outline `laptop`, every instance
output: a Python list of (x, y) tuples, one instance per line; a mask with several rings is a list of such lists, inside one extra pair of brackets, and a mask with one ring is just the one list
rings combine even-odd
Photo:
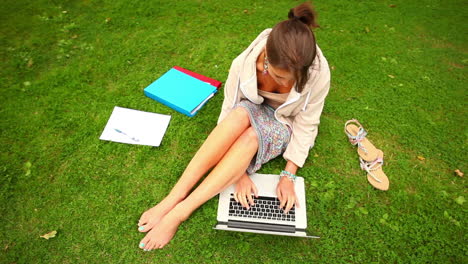
[(258, 198), (254, 198), (254, 205), (248, 210), (239, 203), (234, 200), (233, 194), (235, 190), (235, 185), (233, 184), (220, 193), (219, 197), (217, 217), (217, 223), (213, 228), (217, 230), (244, 232), (310, 238), (318, 238), (320, 237), (307, 235), (306, 230), (307, 224), (305, 194), (304, 179), (298, 176), (295, 182), (295, 188), (296, 194), (299, 200), (299, 208), (294, 207), (286, 214), (279, 207), (280, 203), (276, 194), (276, 188), (279, 181), (279, 175), (259, 174), (254, 174), (250, 176), (258, 190)]

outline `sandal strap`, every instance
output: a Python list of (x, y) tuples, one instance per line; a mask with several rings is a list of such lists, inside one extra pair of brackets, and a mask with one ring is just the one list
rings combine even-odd
[(380, 183), (381, 183), (381, 179), (380, 181), (372, 172), (382, 167), (382, 166), (384, 162), (383, 157), (379, 157), (373, 161), (369, 162), (365, 161), (361, 158), (359, 158), (360, 162), (361, 169), (366, 171), (373, 179)]
[[(362, 126), (356, 119), (351, 119), (353, 120), (349, 120), (345, 123), (345, 127), (344, 131), (348, 137), (349, 140), (352, 145), (356, 145), (366, 153), (368, 153), (367, 149), (361, 143), (363, 139), (367, 136), (367, 132)], [(358, 125), (359, 129), (358, 132), (356, 136), (351, 135), (346, 129), (347, 125), (351, 123), (354, 123)]]

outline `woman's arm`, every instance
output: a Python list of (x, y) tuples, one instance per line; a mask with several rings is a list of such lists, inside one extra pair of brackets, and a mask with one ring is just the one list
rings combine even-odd
[(304, 111), (300, 111), (294, 118), (291, 139), (283, 155), (285, 159), (293, 162), (300, 167), (303, 166), (309, 153), (310, 148), (314, 145), (315, 140), (318, 133), (318, 126), (320, 122), (320, 118), (324, 105), (326, 96), (327, 96), (330, 86), (330, 71), (324, 70), (319, 79), (314, 83), (316, 87), (313, 87), (312, 94)]
[(223, 100), (221, 112), (218, 119), (218, 124), (223, 120), (232, 109), (236, 94), (236, 89), (238, 89), (239, 68), (238, 61), (237, 63), (238, 59), (237, 57), (232, 63), (229, 72), (228, 77), (225, 83), (224, 88), (224, 100)]
[(285, 168), (285, 171), (287, 171), (295, 175), (296, 175), (296, 173), (299, 167), (293, 162), (288, 160)]
[[(277, 186), (277, 194), (280, 201), (280, 208), (284, 208), (285, 213), (288, 213), (291, 208), (295, 205), (299, 208), (299, 204), (297, 196), (295, 192), (294, 183), (292, 180), (287, 177), (281, 177), (279, 182)], [(288, 172), (295, 175), (298, 169), (297, 165), (291, 161), (288, 160), (285, 169)]]

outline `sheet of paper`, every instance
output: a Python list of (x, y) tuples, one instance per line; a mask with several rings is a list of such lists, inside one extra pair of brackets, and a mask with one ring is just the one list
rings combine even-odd
[(101, 140), (105, 140), (122, 143), (155, 146), (159, 146), (167, 129), (171, 116), (154, 113), (140, 111), (116, 106), (113, 111), (100, 137)]

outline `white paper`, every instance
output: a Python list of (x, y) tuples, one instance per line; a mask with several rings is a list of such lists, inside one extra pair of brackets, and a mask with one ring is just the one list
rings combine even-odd
[(193, 110), (191, 112), (192, 115), (198, 111), (208, 100), (214, 96), (214, 93), (211, 94), (204, 100)]
[(100, 137), (101, 140), (105, 140), (122, 143), (155, 146), (159, 146), (167, 129), (171, 116), (154, 113), (140, 111), (116, 106), (113, 111)]

